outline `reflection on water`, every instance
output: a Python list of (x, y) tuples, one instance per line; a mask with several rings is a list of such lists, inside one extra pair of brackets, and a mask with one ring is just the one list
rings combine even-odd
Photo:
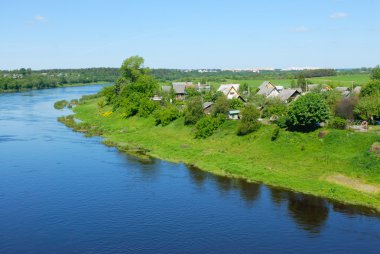
[(194, 167), (171, 163), (147, 157), (137, 149), (138, 157), (131, 156), (101, 144), (102, 139), (98, 137), (86, 138), (82, 134), (73, 132), (57, 121), (57, 117), (70, 111), (58, 111), (53, 108), (54, 101), (64, 99), (69, 100), (98, 91), (102, 87), (63, 88), (14, 94), (0, 95), (0, 253), (226, 253), (352, 253), (377, 253), (380, 248), (380, 221), (377, 214), (368, 209), (331, 202), (324, 199), (236, 179), (210, 174)]

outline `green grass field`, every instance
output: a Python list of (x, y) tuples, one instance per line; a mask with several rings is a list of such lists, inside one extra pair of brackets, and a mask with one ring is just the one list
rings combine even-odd
[(99, 110), (95, 99), (75, 108), (75, 116), (86, 123), (87, 128), (103, 134), (106, 140), (116, 144), (123, 150), (133, 150), (137, 148), (148, 149), (148, 154), (155, 157), (174, 162), (182, 162), (194, 165), (204, 170), (218, 174), (247, 179), (251, 181), (262, 182), (268, 184), (341, 201), (346, 203), (362, 205), (380, 210), (380, 193), (367, 193), (326, 181), (327, 176), (341, 174), (380, 187), (380, 159), (368, 152), (373, 143), (380, 140), (380, 136), (376, 134), (331, 130), (325, 138), (318, 138), (319, 131), (306, 134), (288, 132), (281, 129), (279, 137), (276, 141), (270, 141), (275, 126), (264, 126), (257, 132), (241, 137), (235, 134), (237, 121), (228, 121), (210, 138), (203, 140), (197, 140), (193, 138), (193, 127), (183, 126), (183, 119), (179, 119), (165, 127), (155, 126), (152, 118), (145, 119), (136, 117), (128, 119), (123, 119), (115, 113), (108, 117), (104, 117)]

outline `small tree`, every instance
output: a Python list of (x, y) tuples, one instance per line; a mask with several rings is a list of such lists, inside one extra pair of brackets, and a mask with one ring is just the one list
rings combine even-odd
[(240, 109), (244, 107), (244, 102), (243, 104), (242, 100), (235, 98), (234, 98), (230, 100), (229, 99), (230, 109)]
[(361, 98), (358, 103), (355, 107), (355, 113), (359, 114), (363, 119), (372, 121), (373, 123), (374, 118), (379, 117), (380, 117), (380, 102), (379, 97), (380, 99), (380, 93), (377, 93), (372, 95), (364, 97)]
[(202, 101), (201, 97), (197, 96), (196, 97), (192, 97), (187, 99), (186, 103), (186, 107), (184, 111), (184, 121), (185, 125), (192, 125), (197, 123), (199, 119), (201, 119), (204, 115), (203, 110)]
[(318, 124), (328, 119), (329, 117), (329, 108), (326, 102), (323, 97), (319, 94), (314, 93), (310, 93), (300, 97), (289, 106), (286, 122), (287, 127), (291, 130), (304, 131), (310, 131), (318, 128)]
[(230, 106), (229, 102), (227, 98), (224, 94), (218, 97), (213, 105), (212, 115), (215, 117), (219, 115), (226, 115), (230, 107)]
[(307, 83), (305, 78), (303, 74), (300, 74), (297, 81), (298, 88), (299, 87), (303, 90), (301, 91), (306, 91), (307, 89)]
[(246, 104), (245, 108), (241, 111), (242, 118), (238, 125), (237, 130), (237, 134), (241, 136), (244, 135), (251, 133), (259, 129), (260, 125), (261, 125), (259, 121), (258, 122), (259, 115), (260, 115), (258, 110), (256, 109), (254, 105), (250, 104)]
[(372, 69), (370, 76), (371, 79), (374, 80), (380, 80), (380, 67), (378, 64), (376, 67)]

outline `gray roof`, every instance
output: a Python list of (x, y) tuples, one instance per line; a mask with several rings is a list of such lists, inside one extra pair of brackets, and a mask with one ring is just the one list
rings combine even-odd
[(179, 83), (173, 83), (173, 88), (175, 93), (178, 94), (185, 94), (186, 83), (182, 83), (183, 82)]
[(171, 86), (162, 86), (161, 88), (163, 92), (170, 92), (171, 88)]
[(278, 96), (282, 101), (286, 101), (290, 98), (296, 94), (300, 94), (297, 89), (285, 89), (281, 91)]
[(259, 87), (260, 91), (261, 90), (267, 87), (268, 84), (271, 84), (273, 86), (270, 82), (271, 81), (264, 81)]
[(224, 84), (220, 85), (220, 86), (217, 91), (220, 91), (223, 92), (226, 96), (233, 87), (237, 92), (239, 89), (240, 84)]
[(335, 90), (340, 92), (344, 92), (349, 90), (348, 87), (336, 87)]
[(230, 110), (227, 112), (231, 115), (236, 114), (240, 114), (240, 110)]
[(203, 109), (205, 109), (211, 106), (212, 104), (213, 106), (213, 102), (207, 102), (203, 103)]

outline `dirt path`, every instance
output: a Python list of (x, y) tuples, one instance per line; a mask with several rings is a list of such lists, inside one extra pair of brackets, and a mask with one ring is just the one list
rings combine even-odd
[(355, 179), (339, 174), (335, 175), (329, 176), (325, 179), (329, 182), (334, 183), (363, 192), (376, 194), (380, 192), (380, 187), (375, 185), (364, 183), (358, 179)]

